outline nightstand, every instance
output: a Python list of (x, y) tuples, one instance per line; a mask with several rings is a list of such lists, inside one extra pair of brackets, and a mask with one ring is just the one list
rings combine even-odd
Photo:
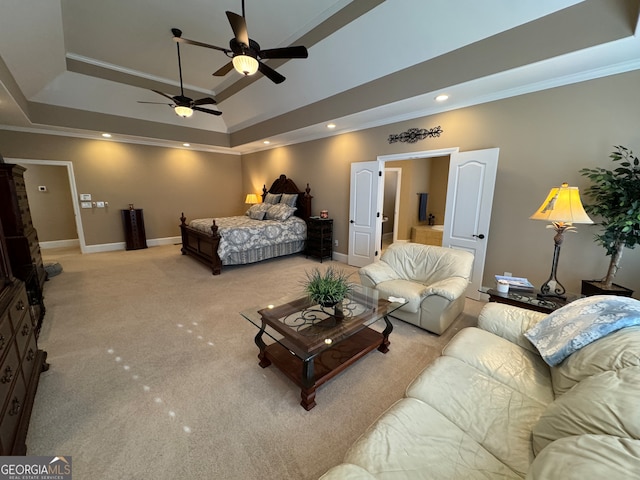
[(333, 219), (309, 218), (307, 225), (307, 238), (305, 252), (307, 256), (311, 256), (319, 258), (321, 262), (325, 258), (332, 259), (333, 227)]

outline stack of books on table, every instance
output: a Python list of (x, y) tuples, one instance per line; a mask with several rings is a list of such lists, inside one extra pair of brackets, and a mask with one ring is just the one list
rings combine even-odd
[(499, 275), (495, 275), (496, 281), (501, 280), (506, 281), (509, 285), (510, 290), (519, 291), (534, 292), (534, 287), (532, 283), (526, 278), (520, 277), (515, 277)]

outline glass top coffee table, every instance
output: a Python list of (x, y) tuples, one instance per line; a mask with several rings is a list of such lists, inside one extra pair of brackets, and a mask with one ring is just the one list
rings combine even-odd
[[(254, 339), (259, 349), (259, 365), (264, 368), (273, 364), (301, 388), (301, 404), (307, 411), (315, 406), (316, 389), (376, 348), (384, 354), (388, 351), (390, 335), (393, 327), (387, 316), (403, 304), (380, 298), (377, 290), (354, 284), (353, 290), (342, 303), (342, 314), (333, 307), (323, 307), (314, 303), (303, 293), (294, 294), (241, 312), (242, 316), (260, 329)], [(383, 319), (386, 328), (380, 332), (369, 327)]]

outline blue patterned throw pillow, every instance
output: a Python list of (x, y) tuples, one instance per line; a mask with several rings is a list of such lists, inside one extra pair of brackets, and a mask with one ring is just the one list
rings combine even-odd
[(524, 334), (538, 350), (545, 362), (551, 366), (556, 366), (574, 352), (608, 334), (629, 326), (640, 325), (640, 301), (627, 297), (608, 295), (599, 295), (579, 299), (555, 311), (526, 332)]

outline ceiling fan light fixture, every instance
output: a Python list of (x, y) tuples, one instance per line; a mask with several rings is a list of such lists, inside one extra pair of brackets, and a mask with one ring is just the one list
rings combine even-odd
[(183, 117), (184, 118), (188, 118), (192, 116), (193, 115), (193, 111), (191, 108), (183, 106), (176, 106), (174, 109), (175, 113), (179, 116)]
[(256, 73), (258, 69), (259, 65), (257, 59), (248, 55), (241, 54), (239, 55), (235, 55), (232, 60), (233, 65), (236, 71), (246, 76), (252, 75)]

